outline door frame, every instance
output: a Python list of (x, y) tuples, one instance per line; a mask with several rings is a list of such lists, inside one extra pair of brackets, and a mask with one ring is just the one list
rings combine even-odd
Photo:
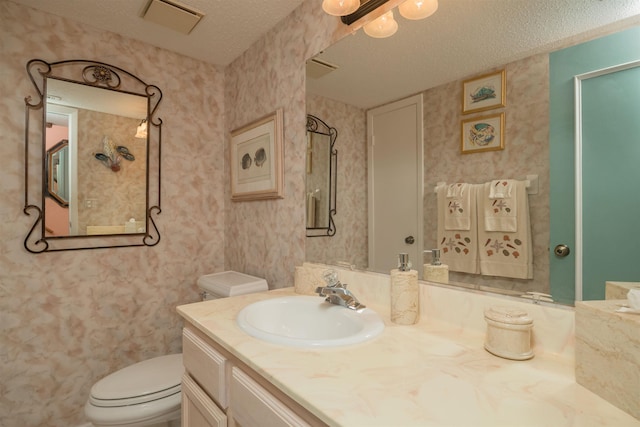
[(75, 236), (79, 234), (78, 223), (78, 129), (78, 109), (56, 104), (51, 104), (47, 103), (45, 115), (49, 113), (67, 117), (68, 123), (69, 161), (69, 200), (68, 204), (69, 216), (69, 236)]
[(583, 243), (583, 217), (582, 176), (583, 172), (582, 163), (583, 146), (582, 129), (582, 82), (589, 79), (630, 69), (640, 67), (640, 60), (629, 62), (599, 69), (580, 74), (574, 76), (574, 110), (575, 118), (574, 122), (575, 148), (575, 240), (575, 301), (583, 301), (583, 257), (584, 250)]

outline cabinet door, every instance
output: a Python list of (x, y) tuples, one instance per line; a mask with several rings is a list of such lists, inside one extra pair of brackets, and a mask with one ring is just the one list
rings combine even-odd
[(273, 427), (309, 427), (307, 423), (276, 398), (237, 367), (233, 367), (231, 376), (229, 405), (233, 421), (230, 425), (239, 425), (243, 427), (262, 427), (266, 426)]
[(184, 374), (182, 380), (182, 427), (227, 427), (227, 418), (225, 414), (207, 395), (193, 380), (189, 375)]
[(192, 377), (196, 379), (201, 386), (208, 394), (222, 409), (226, 410), (227, 406), (226, 381), (226, 365), (227, 361), (225, 357), (217, 351), (207, 342), (201, 338), (192, 330), (185, 328), (183, 331), (183, 362), (186, 370)]

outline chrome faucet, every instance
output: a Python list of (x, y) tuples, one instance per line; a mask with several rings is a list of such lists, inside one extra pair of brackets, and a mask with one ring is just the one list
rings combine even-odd
[(354, 295), (347, 289), (347, 285), (340, 282), (337, 277), (337, 273), (333, 270), (328, 270), (323, 274), (323, 278), (327, 284), (327, 286), (321, 287), (317, 287), (315, 291), (317, 293), (322, 297), (326, 297), (325, 301), (329, 302), (329, 303), (346, 307), (353, 310), (357, 310), (364, 309), (366, 306), (360, 303)]

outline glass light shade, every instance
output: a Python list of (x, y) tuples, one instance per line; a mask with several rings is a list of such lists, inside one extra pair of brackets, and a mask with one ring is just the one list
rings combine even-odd
[(371, 37), (378, 38), (384, 38), (392, 36), (398, 30), (398, 25), (394, 18), (393, 12), (389, 11), (376, 19), (364, 25), (364, 29), (365, 33)]
[(327, 14), (337, 16), (345, 16), (350, 14), (356, 11), (360, 6), (360, 0), (324, 0), (322, 4), (322, 8)]
[(147, 124), (146, 120), (143, 120), (137, 128), (136, 135), (135, 133), (135, 138), (147, 138)]
[(407, 0), (398, 6), (398, 8), (400, 13), (405, 19), (416, 20), (427, 18), (437, 11), (438, 7), (438, 0)]

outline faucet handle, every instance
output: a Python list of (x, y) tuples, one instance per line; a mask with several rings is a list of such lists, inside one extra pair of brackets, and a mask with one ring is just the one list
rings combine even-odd
[(338, 275), (336, 271), (332, 269), (329, 269), (324, 272), (322, 276), (324, 281), (328, 284), (327, 285), (331, 287), (339, 285), (340, 283), (338, 279)]

